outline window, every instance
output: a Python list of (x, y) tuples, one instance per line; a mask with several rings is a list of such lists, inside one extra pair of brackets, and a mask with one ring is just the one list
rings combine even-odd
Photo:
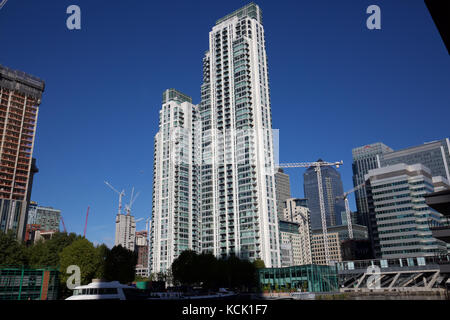
[(425, 260), (425, 258), (423, 257), (419, 257), (418, 256), (417, 261), (418, 266), (424, 266), (426, 265)]

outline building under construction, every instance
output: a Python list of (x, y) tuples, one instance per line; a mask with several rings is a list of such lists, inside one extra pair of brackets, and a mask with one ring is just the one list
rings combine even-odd
[(24, 238), (28, 203), (31, 192), (32, 176), (37, 170), (32, 159), (38, 114), (41, 98), (45, 85), (43, 81), (20, 71), (13, 70), (0, 65), (0, 231), (14, 230), (19, 240)]

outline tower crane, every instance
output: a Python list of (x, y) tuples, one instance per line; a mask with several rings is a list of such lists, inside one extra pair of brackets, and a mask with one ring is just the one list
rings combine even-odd
[(139, 195), (139, 191), (133, 198), (134, 192), (134, 188), (133, 186), (132, 191), (130, 201), (128, 205), (125, 205), (125, 209), (127, 213), (127, 215), (130, 215), (131, 212), (131, 208), (134, 202)]
[(2, 8), (6, 3), (8, 0), (0, 0), (0, 9), (2, 9)]
[(122, 208), (122, 198), (125, 194), (124, 190), (123, 190), (120, 192), (113, 187), (109, 182), (105, 181), (103, 182), (115, 192), (119, 195), (119, 205), (118, 214), (121, 214)]
[(365, 183), (361, 183), (361, 184), (346, 192), (341, 196), (336, 197), (336, 199), (343, 199), (345, 203), (346, 216), (347, 220), (348, 230), (350, 240), (351, 239), (353, 239), (353, 231), (352, 222), (349, 205), (348, 198), (347, 200), (348, 195), (354, 192), (359, 189), (365, 185)]
[(276, 167), (283, 168), (306, 168), (313, 167), (317, 175), (318, 186), (319, 200), (320, 209), (321, 215), (322, 228), (324, 244), (326, 263), (328, 265), (330, 265), (330, 255), (329, 248), (327, 227), (324, 201), (323, 190), (322, 178), (321, 171), (321, 167), (330, 166), (336, 166), (337, 169), (341, 165), (343, 165), (343, 161), (335, 162), (327, 162), (319, 160), (315, 162), (289, 163), (280, 164)]

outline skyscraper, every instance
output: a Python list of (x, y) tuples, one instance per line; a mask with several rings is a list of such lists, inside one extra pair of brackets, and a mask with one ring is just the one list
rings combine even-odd
[(151, 272), (163, 272), (170, 268), (173, 261), (183, 251), (188, 249), (200, 251), (199, 198), (200, 187), (198, 173), (198, 162), (200, 158), (198, 151), (199, 139), (196, 135), (197, 124), (197, 106), (193, 105), (190, 97), (174, 89), (169, 89), (164, 92), (162, 107), (160, 113), (159, 130), (154, 139), (154, 150), (153, 203), (150, 239), (150, 264)]
[(134, 252), (135, 248), (136, 226), (134, 216), (121, 214), (117, 214), (116, 217), (115, 243), (115, 246), (121, 245), (123, 247)]
[[(366, 174), (368, 201), (371, 219), (370, 224), (373, 230), (371, 239), (376, 257), (387, 258), (426, 256), (442, 254), (447, 254), (447, 247), (445, 243), (432, 237), (430, 225), (440, 225), (443, 216), (427, 205), (425, 201), (425, 195), (433, 192), (435, 188), (431, 170), (421, 164), (408, 165), (402, 163), (371, 170)], [(449, 189), (448, 181), (441, 179), (434, 179), (437, 189), (440, 183), (445, 183)]]
[(19, 239), (23, 239), (25, 232), (29, 194), (31, 188), (32, 176), (36, 169), (33, 165), (32, 159), (39, 106), (45, 85), (43, 81), (37, 78), (20, 71), (12, 70), (0, 64), (0, 231), (14, 230)]
[[(352, 164), (353, 176), (353, 182), (354, 188), (364, 183), (365, 183), (365, 176), (369, 170), (381, 167), (381, 158), (385, 154), (394, 150), (382, 143), (378, 142), (375, 143), (352, 149), (352, 156), (353, 160)], [(368, 216), (369, 212), (365, 185), (355, 191), (355, 197), (358, 214), (356, 218), (358, 224), (368, 226)]]
[(274, 171), (274, 153), (266, 51), (261, 9), (255, 4), (251, 3), (217, 21), (209, 34), (209, 49), (203, 58), (203, 83), (201, 89), (201, 101), (199, 112), (202, 125), (202, 161), (201, 165), (202, 193), (201, 206), (202, 234), (201, 241), (202, 251), (207, 251), (221, 257), (233, 254), (253, 260), (258, 258), (264, 260), (266, 267), (280, 266), (278, 226)]
[(209, 252), (222, 259), (232, 254), (248, 260), (262, 259), (267, 267), (280, 266), (279, 239), (275, 182), (275, 168), (266, 54), (261, 9), (252, 3), (218, 20), (209, 34), (209, 49), (203, 58), (203, 83), (201, 87), (201, 102), (199, 106), (193, 105), (191, 98), (175, 90), (166, 91), (163, 98), (163, 107), (160, 113), (160, 126), (155, 142), (153, 200), (153, 214), (151, 228), (151, 273), (167, 270), (173, 261), (183, 250), (190, 249), (201, 252)]
[(424, 144), (411, 147), (386, 153), (381, 158), (381, 167), (402, 163), (410, 165), (419, 163), (430, 169), (432, 176), (441, 176), (450, 181), (450, 144), (449, 137), (441, 140), (425, 143)]
[[(345, 205), (342, 199), (343, 193), (343, 186), (340, 174), (335, 168), (326, 166), (321, 168), (324, 201), (327, 226), (333, 226), (342, 224), (342, 214), (345, 210)], [(311, 218), (311, 229), (322, 228), (321, 220), (321, 216), (319, 198), (319, 194), (317, 174), (312, 166), (304, 172), (304, 195), (308, 202), (308, 206), (310, 210)], [(323, 161), (319, 159), (318, 161)]]
[(282, 219), (285, 206), (285, 201), (290, 198), (291, 198), (291, 194), (289, 177), (290, 176), (285, 173), (284, 172), (282, 168), (278, 168), (277, 172), (275, 174), (275, 183), (277, 203), (277, 209), (278, 219)]

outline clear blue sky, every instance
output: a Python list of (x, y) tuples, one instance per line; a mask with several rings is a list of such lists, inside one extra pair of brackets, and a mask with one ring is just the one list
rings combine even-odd
[[(46, 81), (46, 87), (40, 110), (34, 154), (40, 171), (35, 177), (32, 199), (40, 204), (61, 209), (68, 230), (82, 234), (87, 206), (91, 206), (87, 236), (91, 241), (113, 243), (117, 196), (102, 183), (106, 179), (118, 188), (125, 188), (129, 196), (132, 185), (141, 193), (134, 205), (135, 217), (149, 217), (151, 210), (153, 138), (158, 129), (158, 115), (163, 89), (174, 87), (192, 96), (195, 103), (199, 103), (203, 53), (208, 47), (208, 34), (216, 20), (244, 5), (248, 1), (186, 1), (26, 0), (22, 1), (10, 0), (0, 11), (0, 64), (36, 75)], [(401, 0), (289, 1), (257, 1), (263, 11), (269, 68), (273, 122), (273, 127), (280, 130), (280, 154), (282, 162), (314, 161), (320, 157), (328, 161), (344, 160), (344, 166), (340, 169), (346, 190), (351, 188), (351, 148), (379, 141), (397, 149), (450, 136), (450, 58), (422, 0), (408, 1)], [(66, 27), (66, 8), (72, 4), (80, 5), (82, 12), (82, 31), (69, 31)], [(371, 31), (366, 28), (366, 7), (374, 3), (381, 7), (382, 30)], [(287, 170), (291, 177), (293, 196), (302, 197), (302, 169)], [(145, 228), (141, 221), (137, 229)]]

